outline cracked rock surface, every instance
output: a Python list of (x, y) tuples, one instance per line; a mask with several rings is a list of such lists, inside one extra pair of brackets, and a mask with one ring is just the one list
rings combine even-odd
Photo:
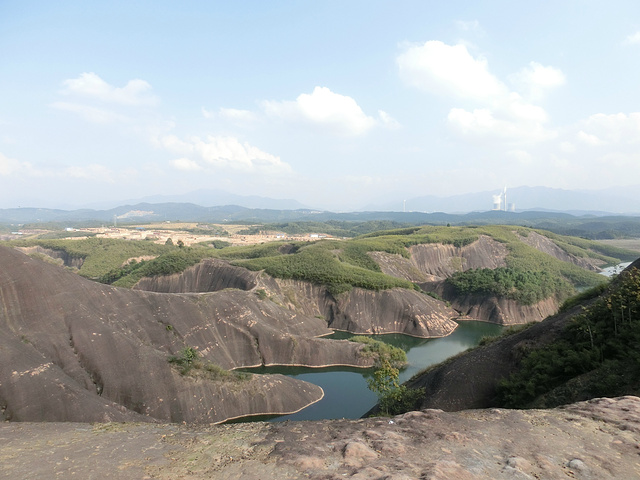
[(422, 410), (395, 417), (311, 422), (255, 423), (216, 426), (130, 423), (90, 424), (66, 423), (5, 423), (0, 425), (0, 478), (75, 478), (240, 479), (382, 479), (395, 480), (418, 479), (640, 479), (640, 398), (628, 396), (614, 399), (602, 398), (550, 410), (471, 410), (449, 413), (438, 410)]

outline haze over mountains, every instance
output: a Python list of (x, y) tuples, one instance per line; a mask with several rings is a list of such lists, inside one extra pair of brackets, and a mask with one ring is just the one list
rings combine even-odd
[[(52, 204), (45, 200), (22, 199), (10, 208), (0, 209), (0, 212), (14, 210), (16, 206), (21, 210), (33, 209), (41, 211), (48, 209), (72, 211), (77, 210), (83, 211), (79, 218), (86, 219), (90, 211), (108, 211), (110, 216), (122, 214), (121, 210), (127, 206), (136, 206), (142, 204), (192, 204), (198, 207), (236, 206), (245, 209), (282, 210), (307, 210), (317, 212), (328, 212), (320, 205), (305, 205), (292, 198), (271, 198), (254, 195), (238, 195), (221, 190), (201, 189), (182, 194), (158, 195), (120, 200), (96, 202), (88, 204)], [(636, 194), (640, 190), (640, 186), (610, 188), (599, 190), (567, 190), (545, 187), (521, 186), (507, 189), (507, 204), (513, 204), (516, 212), (531, 210), (569, 213), (576, 215), (640, 214), (640, 197)], [(369, 203), (351, 212), (417, 212), (430, 213), (434, 212), (453, 213), (485, 212), (493, 208), (493, 196), (502, 193), (501, 189), (459, 194), (443, 197), (428, 195), (403, 199), (399, 197), (395, 199), (386, 198), (378, 203)], [(22, 221), (16, 218), (9, 220), (0, 217), (0, 221)], [(105, 215), (99, 215), (91, 218), (100, 219)], [(339, 214), (345, 211), (332, 210)], [(23, 221), (34, 221), (32, 217)]]

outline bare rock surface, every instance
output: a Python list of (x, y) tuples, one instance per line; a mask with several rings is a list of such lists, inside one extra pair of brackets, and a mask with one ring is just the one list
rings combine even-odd
[(45, 255), (61, 262), (64, 266), (78, 268), (82, 267), (84, 260), (82, 257), (73, 257), (65, 251), (50, 249), (37, 245), (38, 246), (24, 247), (16, 247), (16, 249), (28, 255), (35, 254)]
[(394, 289), (378, 292), (357, 288), (334, 297), (323, 285), (315, 285), (305, 281), (276, 279), (269, 276), (231, 265), (227, 261), (216, 259), (207, 259), (179, 274), (141, 279), (134, 288), (140, 290), (168, 293), (212, 292), (230, 288), (250, 290), (264, 289), (273, 300), (290, 310), (299, 314), (325, 319), (330, 328), (360, 334), (401, 333), (418, 337), (440, 337), (450, 334), (457, 326), (451, 319), (458, 314), (443, 303), (421, 293), (405, 289)]
[(514, 325), (540, 321), (557, 312), (559, 307), (558, 302), (553, 296), (531, 305), (524, 305), (512, 299), (490, 295), (467, 294), (463, 295), (458, 294), (455, 288), (442, 281), (423, 285), (423, 288), (429, 291), (434, 291), (441, 297), (450, 302), (452, 308), (461, 314), (462, 319), (486, 321), (503, 325)]
[(56, 266), (31, 258), (16, 250), (0, 247), (0, 411), (2, 419), (20, 421), (111, 421), (218, 422), (244, 415), (294, 412), (323, 398), (321, 387), (284, 376), (254, 375), (250, 381), (227, 381), (182, 375), (167, 362), (170, 355), (177, 355), (186, 346), (197, 348), (203, 360), (227, 369), (248, 366), (280, 364), (316, 366), (333, 365), (368, 366), (374, 361), (357, 354), (363, 346), (350, 342), (317, 338), (331, 332), (323, 320), (298, 314), (250, 292), (235, 290), (205, 294), (164, 294), (116, 288), (87, 280)]
[(480, 235), (477, 241), (465, 246), (459, 247), (448, 244), (423, 244), (410, 246), (411, 261), (419, 271), (436, 279), (442, 280), (449, 277), (457, 271), (465, 271), (470, 269), (487, 268), (493, 269), (506, 266), (506, 258), (509, 252), (505, 245), (485, 235)]
[(357, 333), (373, 334), (388, 333), (401, 333), (424, 338), (445, 336), (450, 334), (458, 325), (451, 319), (457, 317), (457, 312), (442, 302), (420, 292), (399, 288), (377, 292), (358, 288), (354, 288), (350, 292), (340, 295), (330, 308), (326, 316), (330, 328)]
[(335, 479), (339, 478), (389, 480), (428, 479), (434, 480), (457, 479), (634, 479), (640, 477), (639, 447), (640, 441), (640, 399), (636, 397), (596, 399), (551, 410), (474, 410), (452, 413), (435, 410), (418, 411), (391, 418), (373, 418), (358, 420), (329, 420), (314, 422), (259, 423), (209, 426), (196, 425), (121, 423), (100, 424), (64, 423), (0, 423), (0, 478), (48, 479), (52, 478), (165, 479)]
[(607, 263), (603, 260), (592, 258), (586, 258), (578, 257), (565, 251), (549, 238), (534, 231), (530, 231), (527, 236), (517, 235), (520, 241), (528, 245), (533, 247), (542, 252), (550, 255), (562, 261), (569, 262), (588, 270), (597, 272), (601, 271), (600, 266)]
[(134, 289), (150, 291), (161, 293), (198, 293), (218, 291), (229, 288), (234, 288), (242, 290), (251, 290), (256, 286), (258, 273), (240, 267), (236, 267), (223, 260), (217, 259), (206, 259), (178, 274), (142, 278), (134, 287)]

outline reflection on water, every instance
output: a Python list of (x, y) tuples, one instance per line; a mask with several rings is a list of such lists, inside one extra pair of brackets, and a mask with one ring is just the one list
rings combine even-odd
[[(325, 395), (323, 399), (295, 414), (271, 418), (271, 421), (296, 420), (314, 420), (340, 418), (361, 418), (376, 402), (377, 396), (367, 388), (367, 377), (371, 375), (371, 369), (361, 369), (338, 367), (315, 369), (299, 367), (262, 367), (262, 368), (246, 370), (255, 373), (280, 373), (318, 385), (324, 390)], [(416, 373), (429, 366), (440, 362), (469, 348), (475, 346), (483, 336), (499, 334), (503, 327), (493, 324), (471, 321), (459, 322), (458, 328), (449, 336), (435, 339), (421, 339), (399, 334), (377, 335), (372, 337), (406, 350), (409, 366), (400, 373), (400, 379), (403, 383)], [(337, 331), (331, 338), (340, 339), (348, 338), (354, 335)], [(252, 420), (265, 419), (253, 416)]]
[(633, 262), (624, 262), (613, 266), (602, 269), (601, 273), (599, 274), (609, 277), (611, 277), (620, 273), (632, 263)]

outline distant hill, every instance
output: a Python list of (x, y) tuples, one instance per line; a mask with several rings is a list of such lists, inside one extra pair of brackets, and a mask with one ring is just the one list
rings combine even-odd
[(116, 202), (105, 203), (105, 202), (88, 205), (87, 208), (98, 209), (110, 209), (122, 204), (133, 205), (143, 203), (155, 204), (178, 203), (186, 203), (195, 204), (204, 207), (210, 207), (228, 205), (235, 205), (252, 209), (264, 209), (287, 210), (305, 209), (309, 207), (293, 199), (277, 199), (254, 195), (245, 196), (233, 194), (222, 190), (204, 189), (201, 189), (183, 194), (169, 195), (156, 195)]
[[(566, 213), (531, 211), (518, 212), (488, 211), (463, 214), (379, 211), (339, 213), (306, 209), (290, 210), (264, 209), (251, 209), (235, 205), (208, 207), (186, 203), (140, 203), (103, 210), (64, 210), (33, 208), (0, 209), (0, 224), (12, 225), (11, 230), (17, 225), (28, 224), (32, 226), (49, 223), (59, 227), (71, 227), (98, 223), (107, 224), (131, 224), (162, 221), (179, 221), (211, 223), (249, 223), (265, 225), (269, 229), (286, 231), (289, 223), (313, 222), (313, 231), (323, 231), (322, 223), (328, 222), (327, 231), (336, 228), (336, 222), (342, 222), (341, 230), (353, 230), (354, 234), (364, 233), (368, 230), (358, 232), (357, 225), (368, 222), (394, 223), (400, 225), (482, 225), (497, 224), (525, 226), (545, 229), (561, 234), (597, 239), (606, 239), (624, 237), (640, 237), (640, 216), (601, 216), (585, 215), (577, 216)], [(396, 225), (382, 226), (377, 228), (388, 228)]]
[[(579, 214), (586, 214), (605, 215), (613, 213), (640, 213), (640, 200), (636, 193), (640, 187), (623, 187), (612, 189), (581, 191), (566, 190), (554, 188), (521, 186), (507, 189), (507, 204), (514, 204), (516, 211), (530, 210), (564, 212)], [(437, 212), (441, 211), (451, 213), (490, 210), (493, 206), (493, 195), (501, 194), (502, 190), (498, 189), (474, 193), (462, 194), (445, 197), (429, 195), (407, 199), (404, 207), (405, 211)], [(403, 209), (403, 204), (400, 199), (398, 202), (366, 206), (363, 210), (389, 210), (398, 211)]]

